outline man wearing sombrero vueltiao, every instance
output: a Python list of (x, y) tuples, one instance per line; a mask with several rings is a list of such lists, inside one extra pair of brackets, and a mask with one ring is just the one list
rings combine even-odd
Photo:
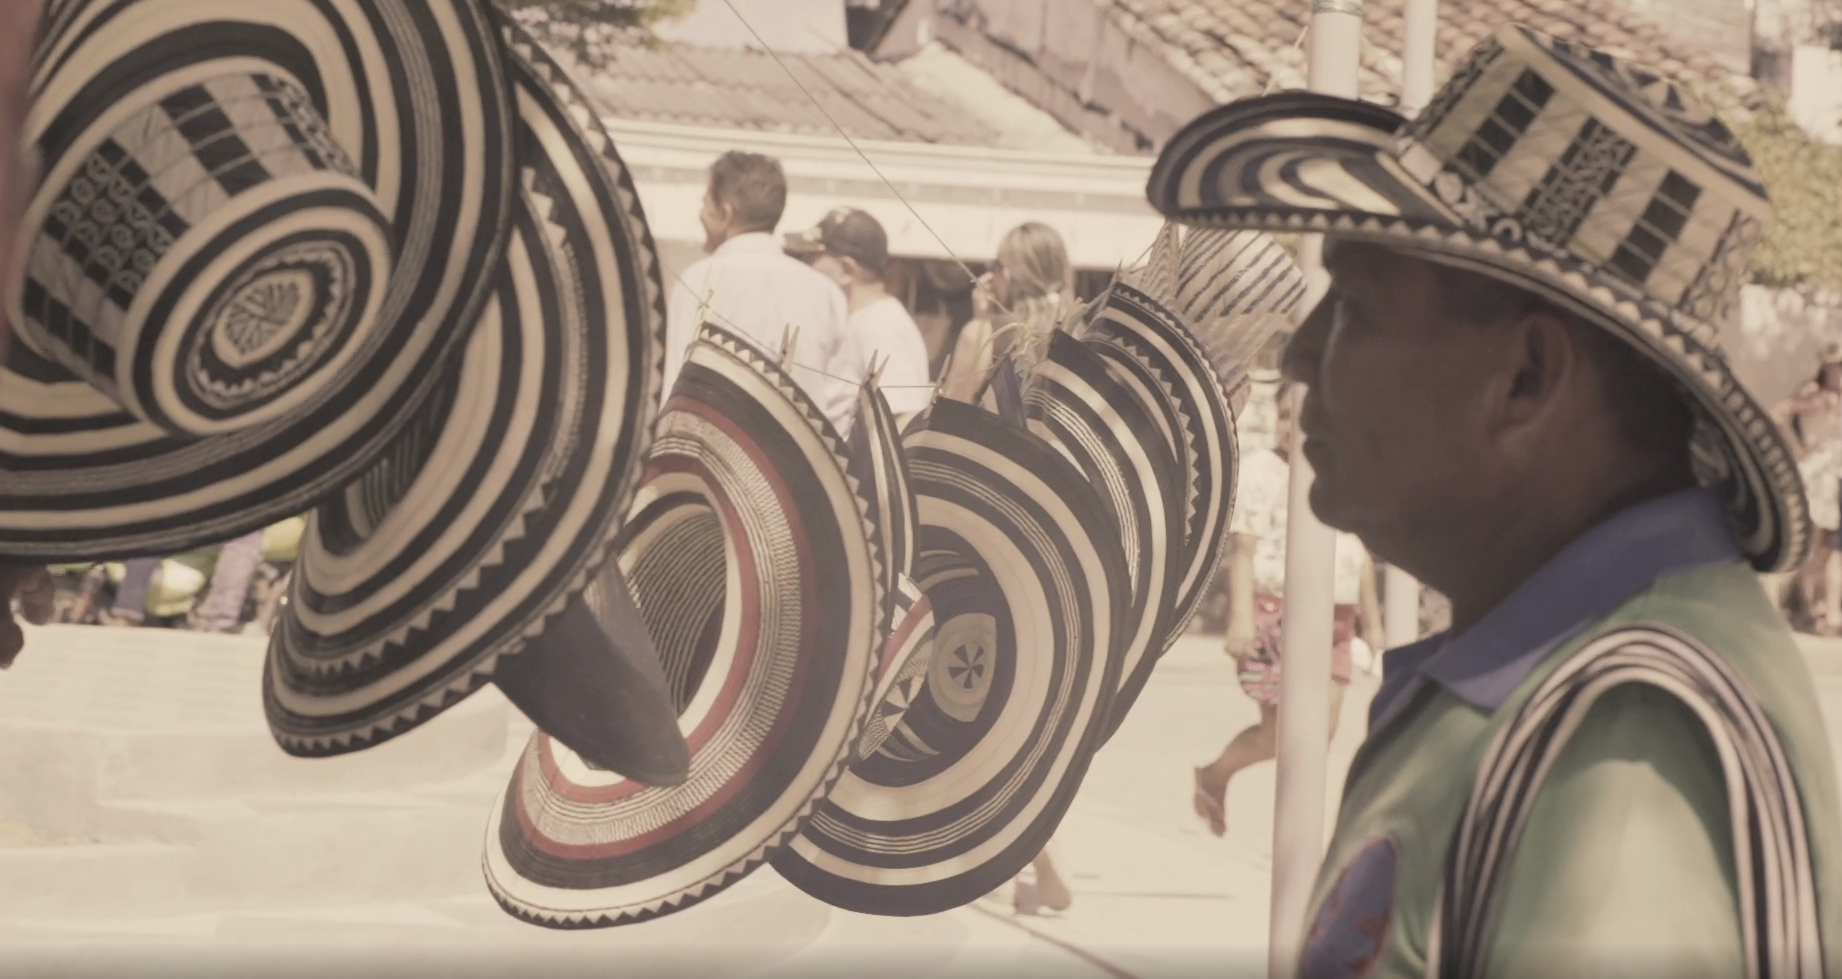
[(1154, 169), (1149, 196), (1171, 218), (1194, 225), (1325, 232), (1332, 292), (1294, 335), (1285, 368), (1309, 389), (1299, 423), (1316, 477), (1310, 504), (1320, 517), (1452, 598), (1451, 631), (1388, 653), (1367, 739), (1349, 774), (1338, 824), (1309, 907), (1302, 976), (1842, 976), (1842, 826), (1833, 761), (1808, 669), (1754, 574), (1798, 565), (1811, 531), (1797, 468), (1763, 409), (1734, 381), (1716, 341), (1770, 209), (1758, 177), (1726, 128), (1674, 83), (1603, 54), (1510, 26), (1473, 50), (1429, 107), (1410, 123), (1379, 107), (1297, 92), (1217, 108), (1176, 135)]

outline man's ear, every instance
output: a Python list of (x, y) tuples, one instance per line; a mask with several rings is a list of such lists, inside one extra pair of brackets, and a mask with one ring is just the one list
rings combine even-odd
[(1524, 313), (1505, 326), (1509, 343), (1501, 399), (1502, 422), (1507, 426), (1518, 427), (1538, 420), (1550, 414), (1572, 395), (1586, 366), (1572, 329), (1565, 317), (1551, 309), (1539, 308)]

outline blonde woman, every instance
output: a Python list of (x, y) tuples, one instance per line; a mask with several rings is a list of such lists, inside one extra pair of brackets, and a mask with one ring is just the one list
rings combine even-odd
[(981, 397), (994, 364), (1012, 356), (1021, 376), (1046, 354), (1049, 335), (1074, 307), (1073, 271), (1062, 236), (1046, 225), (1030, 221), (1010, 231), (1000, 243), (992, 268), (974, 287), (974, 318), (962, 329), (941, 378), (941, 394), (961, 401), (976, 402)]
[[(1012, 357), (1021, 376), (1045, 356), (1050, 336), (1074, 308), (1073, 272), (1063, 240), (1054, 229), (1031, 221), (1011, 230), (1000, 243), (992, 269), (974, 287), (974, 319), (963, 328), (941, 378), (942, 395), (974, 404), (983, 396), (993, 365)], [(1032, 861), (1033, 879), (1014, 881), (1013, 906), (1021, 914), (1037, 914), (1041, 908), (1062, 912), (1072, 905), (1073, 895), (1048, 846)]]

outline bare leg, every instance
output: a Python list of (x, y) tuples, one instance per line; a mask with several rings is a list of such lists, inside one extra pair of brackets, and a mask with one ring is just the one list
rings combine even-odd
[(1067, 910), (1072, 904), (1072, 893), (1066, 882), (1059, 873), (1052, 858), (1049, 848), (1045, 848), (1033, 861), (1038, 895), (1043, 905), (1051, 910), (1059, 912)]
[(1825, 604), (1821, 597), (1830, 547), (1825, 535), (1818, 533), (1814, 538), (1809, 556), (1801, 571), (1798, 584), (1806, 612), (1814, 621), (1814, 628), (1821, 633), (1827, 625), (1824, 614)]
[(1243, 730), (1226, 746), (1220, 756), (1212, 763), (1196, 770), (1197, 806), (1199, 813), (1209, 820), (1211, 832), (1218, 837), (1226, 833), (1225, 799), (1229, 783), (1233, 776), (1245, 768), (1274, 758), (1276, 754), (1277, 711), (1276, 705), (1261, 705), (1261, 721)]
[[(1828, 635), (1835, 635), (1842, 630), (1842, 552), (1837, 552), (1832, 545), (1824, 562), (1824, 613), (1828, 626)], [(1826, 531), (1818, 532), (1827, 535)]]

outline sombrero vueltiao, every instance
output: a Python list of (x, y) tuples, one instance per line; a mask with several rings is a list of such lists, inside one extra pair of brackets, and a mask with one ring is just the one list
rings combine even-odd
[(1178, 248), (1177, 271), (1170, 294), (1148, 293), (1186, 324), (1214, 366), (1232, 407), (1242, 402), (1250, 383), (1248, 375), (1263, 345), (1277, 332), (1290, 330), (1300, 319), (1308, 289), (1304, 275), (1286, 251), (1269, 235), (1261, 232), (1193, 228), (1186, 231)]
[(882, 585), (887, 613), (879, 628), (882, 633), (890, 632), (899, 616), (898, 604), (905, 610), (909, 604), (901, 598), (902, 581), (912, 573), (918, 520), (906, 462), (895, 417), (872, 375), (859, 387), (855, 424), (850, 435), (847, 472), (867, 499), (872, 525), (879, 531), (873, 542), (883, 574)]
[(893, 413), (877, 386), (877, 378), (869, 377), (859, 390), (856, 424), (852, 430), (847, 471), (865, 498), (876, 535), (872, 540), (882, 566), (886, 613), (879, 631), (885, 638), (874, 666), (870, 716), (853, 749), (856, 761), (869, 756), (884, 742), (918, 694), (932, 653), (933, 625), (931, 605), (912, 579), (919, 522), (905, 455)]
[(1170, 634), (1182, 569), (1184, 496), (1190, 484), (1149, 404), (1137, 397), (1114, 373), (1103, 356), (1065, 331), (1052, 333), (1047, 353), (1032, 372), (1024, 398), (1030, 429), (1056, 446), (1098, 492), (1106, 507), (1125, 554), (1129, 590), (1122, 630), (1124, 642), (1120, 680), (1105, 727), (1109, 735), (1116, 729), (1143, 687)]
[(1226, 546), (1238, 464), (1236, 434), (1226, 393), (1213, 363), (1187, 327), (1170, 310), (1138, 290), (1122, 283), (1113, 287), (1083, 334), (1083, 341), (1100, 356), (1159, 426), (1182, 472), (1178, 573), (1168, 586), (1170, 609), (1154, 659), (1173, 643), (1195, 612)]
[(1732, 315), (1750, 253), (1771, 215), (1760, 178), (1731, 132), (1681, 86), (1644, 67), (1514, 25), (1502, 28), (1472, 51), (1424, 111), (1410, 121), (1377, 106), (1311, 93), (1289, 93), (1237, 102), (1205, 113), (1171, 140), (1153, 168), (1147, 196), (1166, 217), (1191, 225), (1326, 233), (1337, 238), (1372, 242), (1499, 278), (1540, 293), (1608, 330), (1667, 370), (1699, 411), (1694, 456), (1699, 477), (1722, 494), (1742, 549), (1762, 572), (1796, 567), (1807, 549), (1811, 526), (1796, 465), (1766, 412), (1737, 381), (1720, 350), (1719, 326)]
[(941, 912), (968, 903), (1013, 877), (1042, 850), (1071, 803), (1098, 742), (1119, 678), (1126, 586), (1125, 556), (1103, 503), (1084, 477), (1046, 441), (975, 406), (941, 399), (904, 441), (921, 524), (914, 577), (932, 608), (935, 635), (926, 685), (873, 756), (853, 764), (817, 809), (810, 826), (773, 860), (776, 870), (802, 890), (835, 906), (866, 913), (907, 916)]
[(5, 300), (18, 336), (0, 373), (0, 554), (51, 561), (170, 553), (232, 536), (302, 511), (368, 466), (412, 415), (477, 317), (505, 244), (512, 195), (512, 120), (499, 48), (481, 0), (74, 0), (53, 5), (36, 57), (27, 136), (42, 157), (44, 178), (26, 213)]
[[(588, 583), (606, 556), (633, 496), (649, 439), (662, 369), (663, 305), (657, 258), (628, 173), (586, 99), (519, 27), (498, 14), (518, 118), (519, 193), (512, 237), (491, 297), (456, 366), (381, 461), (314, 511), (294, 573), (291, 602), (273, 635), (264, 686), (266, 708), (275, 737), (293, 754), (320, 755), (356, 750), (406, 731), (490, 681), (501, 658), (519, 653)], [(604, 658), (641, 654), (609, 645)], [(519, 689), (507, 686), (507, 694), (530, 711)]]
[(650, 788), (589, 766), (540, 731), (535, 735), (489, 820), (483, 861), (488, 885), (505, 910), (530, 922), (557, 928), (603, 927), (638, 922), (683, 909), (716, 894), (756, 869), (804, 825), (814, 806), (843, 771), (870, 711), (873, 670), (888, 610), (867, 496), (847, 474), (843, 443), (789, 374), (741, 337), (706, 324), (666, 405), (644, 485), (621, 544), (620, 562), (675, 693), (692, 755), (689, 778), (678, 786)]

